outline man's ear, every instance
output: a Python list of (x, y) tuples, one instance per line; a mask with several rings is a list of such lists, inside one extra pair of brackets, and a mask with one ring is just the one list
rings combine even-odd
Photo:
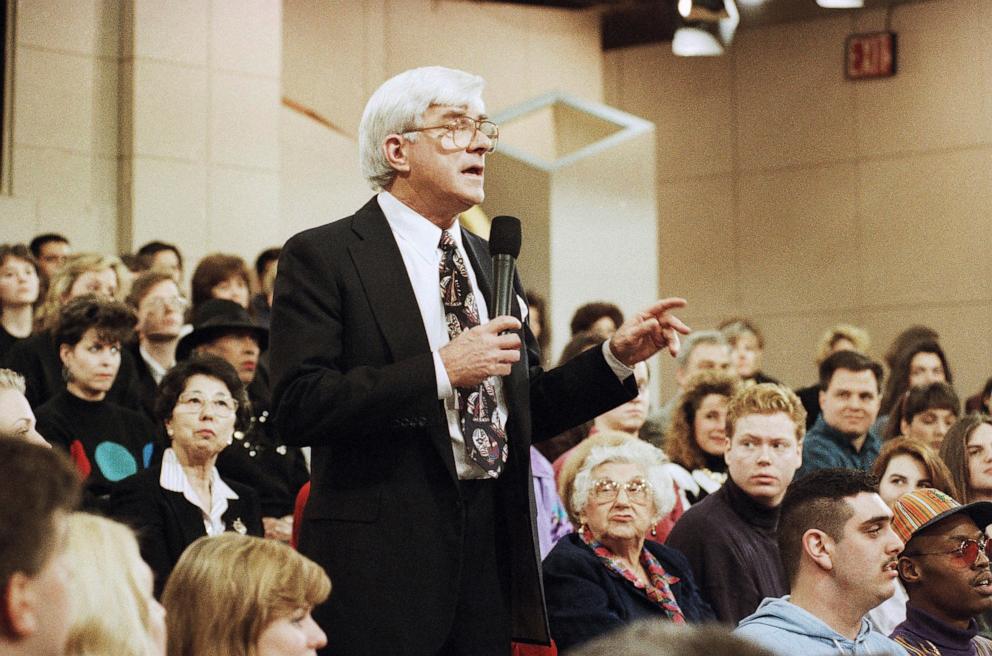
[(817, 565), (822, 569), (829, 572), (833, 569), (832, 554), (834, 543), (833, 539), (825, 533), (817, 529), (809, 529), (803, 534), (801, 542), (804, 553)]
[(914, 562), (911, 558), (904, 556), (899, 557), (897, 567), (900, 579), (905, 583), (918, 583), (922, 577), (922, 573), (916, 562)]
[(822, 413), (822, 410), (824, 405), (824, 401), (826, 397), (826, 392), (822, 390), (821, 389), (818, 393), (818, 403)]
[(399, 172), (407, 172), (411, 169), (407, 153), (407, 146), (408, 142), (401, 135), (395, 134), (390, 134), (383, 143), (382, 147), (386, 160), (393, 169)]
[(32, 579), (22, 572), (14, 572), (10, 578), (0, 600), (2, 604), (2, 615), (3, 629), (14, 638), (25, 638), (34, 634), (38, 630), (37, 603), (37, 598)]

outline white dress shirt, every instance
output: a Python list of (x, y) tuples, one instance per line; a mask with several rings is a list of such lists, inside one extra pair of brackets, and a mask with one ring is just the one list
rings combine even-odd
[[(438, 351), (450, 341), (441, 298), (439, 274), (442, 252), (439, 247), (442, 229), (404, 204), (387, 191), (378, 193), (377, 199), (399, 248), (407, 273), (415, 294), (434, 360), (438, 399), (444, 401), (457, 475), (461, 479), (489, 478), (484, 470), (467, 458), (457, 405), (457, 399)], [(456, 244), (459, 253), (465, 263), (479, 315), (480, 325), (490, 321), (485, 297), (481, 292), (470, 260), (463, 245), (460, 226), (457, 221), (448, 230)], [(633, 370), (617, 360), (608, 347), (608, 343), (604, 343), (604, 355), (611, 368), (621, 381), (632, 375)], [(494, 376), (490, 378), (496, 392), (497, 408), (502, 424), (506, 424), (507, 412), (501, 377)], [(521, 315), (526, 317), (525, 307)]]
[[(192, 486), (173, 449), (167, 448), (163, 455), (160, 478), (160, 484), (163, 489), (181, 493), (192, 504), (201, 510), (207, 535), (212, 536), (221, 534), (227, 529), (222, 517), (228, 508), (228, 500), (240, 498), (221, 478), (215, 466), (211, 473), (211, 499), (207, 500), (209, 504), (204, 503), (197, 492)], [(209, 506), (209, 512), (205, 509)]]

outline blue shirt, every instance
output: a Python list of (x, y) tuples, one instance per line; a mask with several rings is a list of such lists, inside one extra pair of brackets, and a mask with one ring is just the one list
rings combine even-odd
[(795, 481), (816, 470), (836, 467), (869, 471), (877, 457), (881, 447), (881, 441), (874, 430), (870, 428), (860, 451), (855, 451), (850, 438), (827, 424), (821, 414), (811, 429), (806, 433), (803, 449), (803, 463), (795, 478)]

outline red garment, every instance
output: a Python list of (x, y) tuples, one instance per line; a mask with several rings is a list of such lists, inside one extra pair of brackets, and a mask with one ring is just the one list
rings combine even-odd
[(512, 656), (557, 656), (558, 650), (552, 639), (552, 644), (549, 646), (512, 642)]
[(311, 483), (309, 480), (301, 488), (297, 495), (294, 507), (292, 535), (290, 545), (295, 549), (298, 543), (299, 533), (302, 522), (303, 513), (309, 498)]

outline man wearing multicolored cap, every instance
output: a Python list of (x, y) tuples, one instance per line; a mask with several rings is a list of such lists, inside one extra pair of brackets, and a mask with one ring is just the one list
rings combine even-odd
[(925, 488), (904, 495), (894, 504), (892, 528), (906, 544), (898, 564), (898, 571), (909, 597), (906, 620), (896, 627), (891, 637), (904, 646), (912, 656), (992, 656), (992, 641), (977, 635), (975, 617), (992, 608), (992, 575), (989, 555), (992, 545), (983, 531), (992, 521), (992, 502), (978, 502), (962, 505), (938, 490)]

